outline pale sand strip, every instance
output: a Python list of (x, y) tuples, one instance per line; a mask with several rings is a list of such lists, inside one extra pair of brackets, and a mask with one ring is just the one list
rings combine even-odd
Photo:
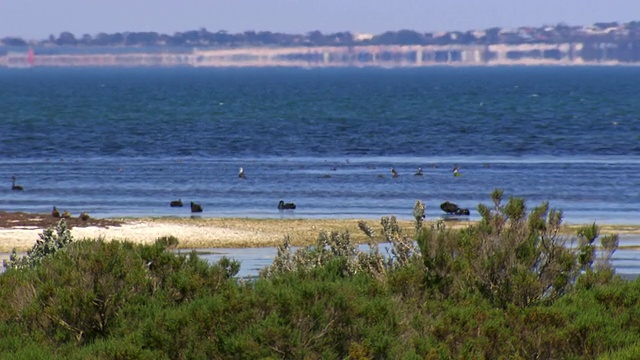
[[(265, 247), (280, 244), (285, 236), (289, 235), (293, 245), (308, 245), (315, 241), (320, 231), (349, 231), (353, 240), (364, 244), (368, 239), (358, 228), (358, 220), (340, 219), (265, 219), (231, 218), (194, 219), (188, 218), (145, 218), (141, 219), (126, 219), (121, 226), (101, 227), (74, 227), (71, 232), (75, 240), (102, 237), (108, 240), (126, 240), (138, 243), (151, 243), (161, 236), (174, 236), (180, 240), (179, 248), (222, 248)], [(31, 248), (44, 229), (6, 228), (0, 230), (0, 252), (9, 252), (14, 248), (19, 251), (25, 251)], [(640, 234), (640, 225), (600, 225), (602, 234), (614, 233), (625, 234)], [(383, 241), (379, 221), (369, 220), (367, 222), (376, 232), (378, 241)], [(412, 234), (414, 226), (413, 221), (400, 221), (400, 225), (408, 235)], [(459, 222), (447, 222), (447, 226), (457, 228), (467, 226), (470, 222)], [(574, 233), (577, 225), (567, 227), (567, 233)]]

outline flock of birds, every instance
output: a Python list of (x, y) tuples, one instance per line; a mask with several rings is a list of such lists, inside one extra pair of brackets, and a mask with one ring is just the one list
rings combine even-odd
[[(448, 201), (444, 201), (440, 206), (441, 210), (448, 214), (455, 215), (470, 215), (469, 209), (461, 208), (457, 205)], [(292, 202), (284, 202), (284, 200), (280, 200), (277, 206), (278, 210), (291, 210), (296, 209), (296, 204)], [(57, 218), (70, 218), (72, 214), (65, 210), (62, 214), (54, 205), (51, 215)], [(191, 201), (190, 204), (191, 213), (199, 213), (203, 212), (203, 208), (201, 204)], [(17, 191), (24, 191), (23, 187), (17, 184), (16, 176), (13, 176), (12, 190)], [(183, 203), (181, 199), (169, 201), (170, 207), (183, 207)], [(453, 176), (457, 177), (461, 176), (460, 169), (456, 163), (453, 168)], [(238, 177), (242, 179), (246, 179), (246, 175), (243, 167), (240, 167)], [(89, 219), (89, 215), (85, 212), (82, 212), (79, 217), (80, 219), (85, 220)], [(419, 166), (414, 176), (423, 176), (423, 170)], [(399, 175), (397, 171), (392, 167), (391, 172), (393, 178), (397, 178)]]
[[(190, 204), (191, 212), (194, 213), (198, 213), (203, 212), (203, 208), (201, 204), (191, 201)], [(183, 204), (181, 199), (177, 199), (179, 200), (174, 200), (170, 202), (170, 207), (183, 207)]]
[[(456, 163), (453, 168), (453, 177), (457, 177), (461, 176), (460, 169), (458, 165)], [(424, 175), (422, 167), (418, 167), (416, 173), (414, 173), (414, 176), (422, 176)], [(399, 173), (392, 167), (391, 170), (391, 174), (393, 178), (395, 178), (399, 177)]]
[[(461, 215), (466, 216), (470, 215), (469, 209), (464, 208), (460, 208), (457, 204), (446, 201), (440, 205), (441, 210), (450, 215)], [(284, 200), (280, 200), (277, 206), (278, 210), (291, 210), (296, 209), (296, 204), (291, 202), (285, 203)], [(192, 201), (190, 205), (192, 213), (198, 213), (203, 211), (202, 205)], [(183, 207), (182, 199), (170, 201), (170, 207)], [(460, 167), (456, 164), (453, 168), (453, 176), (457, 177), (461, 176)], [(238, 177), (242, 179), (246, 179), (246, 175), (243, 167), (239, 168)], [(424, 176), (422, 167), (418, 167), (415, 176)], [(393, 178), (397, 178), (399, 175), (397, 171), (392, 167), (391, 172)]]
[[(51, 212), (51, 216), (55, 218), (63, 218), (68, 219), (72, 217), (72, 215), (69, 211), (65, 210), (61, 213), (55, 205)], [(17, 180), (16, 176), (12, 176), (12, 191), (23, 191), (24, 187), (17, 184)], [(90, 217), (87, 212), (83, 212), (77, 217), (82, 220), (87, 221)]]
[[(281, 199), (276, 207), (280, 210), (291, 210), (296, 209), (295, 203), (290, 202), (286, 203)], [(201, 204), (191, 201), (190, 203), (191, 213), (199, 213), (203, 212), (203, 208)], [(183, 203), (181, 199), (177, 199), (179, 200), (174, 200), (170, 201), (170, 207), (183, 207)], [(243, 167), (240, 167), (238, 177), (242, 179), (246, 179), (246, 175)]]
[[(280, 210), (291, 210), (296, 209), (295, 203), (286, 203), (281, 199), (276, 207)], [(203, 212), (203, 208), (201, 204), (191, 201), (190, 203), (191, 213), (198, 213)], [(169, 203), (170, 207), (183, 207), (183, 203), (181, 199), (177, 199), (179, 200), (174, 200)]]
[[(53, 206), (53, 209), (51, 213), (51, 216), (55, 218), (63, 218), (68, 219), (72, 217), (72, 214), (68, 211), (66, 210), (61, 213), (59, 211), (56, 206)], [(83, 221), (87, 221), (90, 217), (88, 213), (87, 212), (83, 212), (77, 217)]]

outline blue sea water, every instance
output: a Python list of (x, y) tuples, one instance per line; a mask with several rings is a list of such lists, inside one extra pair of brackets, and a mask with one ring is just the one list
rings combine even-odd
[[(478, 219), (477, 203), (489, 204), (491, 191), (499, 187), (508, 196), (525, 197), (530, 208), (544, 201), (563, 211), (567, 223), (640, 224), (640, 67), (512, 67), (466, 68), (435, 67), (415, 69), (313, 69), (279, 68), (264, 69), (156, 68), (94, 69), (62, 68), (0, 69), (0, 185), (0, 211), (49, 212), (53, 205), (76, 214), (85, 210), (95, 217), (192, 216), (188, 208), (169, 208), (170, 200), (194, 201), (204, 205), (203, 217), (308, 218), (377, 218), (388, 215), (409, 219), (416, 199), (426, 202), (428, 219), (443, 216), (438, 204), (446, 200), (471, 209), (470, 219)], [(275, 207), (280, 199), (298, 204), (294, 211), (281, 212)], [(11, 191), (11, 178), (14, 174), (25, 191)], [(460, 166), (462, 177), (452, 177), (454, 163)], [(244, 167), (247, 179), (237, 177), (239, 167)], [(401, 176), (391, 178), (392, 166)], [(422, 166), (424, 176), (412, 175)]]

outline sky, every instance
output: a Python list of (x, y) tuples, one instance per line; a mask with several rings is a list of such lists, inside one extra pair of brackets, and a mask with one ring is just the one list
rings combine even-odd
[(41, 40), (68, 30), (78, 37), (87, 34), (151, 31), (171, 35), (175, 33), (205, 28), (212, 33), (222, 30), (232, 33), (248, 31), (266, 31), (302, 34), (317, 30), (326, 33), (341, 32), (381, 34), (386, 31), (411, 30), (422, 32), (481, 30), (493, 27), (514, 28), (525, 26), (537, 27), (562, 23), (577, 26), (616, 21), (620, 23), (640, 20), (640, 0), (409, 0), (109, 0), (0, 0), (0, 38), (14, 36), (29, 40)]

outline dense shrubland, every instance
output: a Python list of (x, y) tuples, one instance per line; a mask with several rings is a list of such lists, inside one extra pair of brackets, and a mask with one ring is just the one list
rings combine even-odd
[[(14, 254), (0, 280), (0, 358), (100, 359), (267, 358), (353, 359), (422, 358), (552, 359), (581, 358), (628, 359), (640, 357), (640, 281), (625, 281), (614, 274), (610, 259), (618, 244), (617, 235), (600, 236), (596, 224), (585, 226), (573, 237), (560, 236), (562, 214), (544, 203), (528, 212), (524, 200), (512, 197), (504, 205), (501, 190), (492, 194), (493, 204), (477, 206), (482, 220), (462, 230), (450, 230), (443, 221), (425, 225), (425, 205), (418, 201), (414, 207), (415, 236), (406, 236), (393, 217), (382, 218), (379, 231), (362, 221), (358, 226), (370, 238), (369, 251), (360, 251), (347, 233), (320, 233), (315, 245), (293, 251), (285, 238), (272, 265), (264, 269), (257, 279), (236, 279), (240, 263), (226, 258), (211, 266), (194, 253), (183, 255), (170, 251), (177, 243), (177, 238), (160, 238), (152, 245), (137, 245), (125, 242), (107, 242), (102, 239), (71, 241), (63, 221), (53, 230), (47, 230), (24, 259)], [(387, 254), (376, 245), (380, 238), (390, 243)]]

